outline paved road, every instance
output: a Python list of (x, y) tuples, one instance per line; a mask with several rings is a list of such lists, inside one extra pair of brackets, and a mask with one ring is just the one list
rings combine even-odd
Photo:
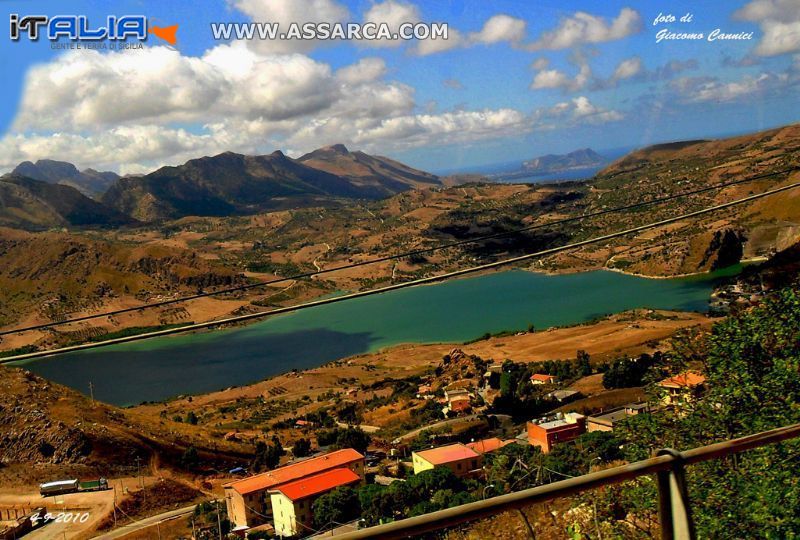
[[(407, 439), (414, 438), (419, 435), (422, 431), (440, 428), (448, 425), (469, 422), (486, 416), (485, 414), (474, 414), (470, 415), (444, 420), (412, 430), (400, 436), (392, 441), (395, 445)], [(502, 414), (491, 414), (487, 416), (494, 416), (499, 420), (506, 420), (512, 418), (508, 415)]]
[(190, 514), (194, 511), (196, 504), (166, 512), (146, 518), (130, 524), (122, 526), (110, 532), (94, 537), (100, 540), (106, 540), (119, 539), (133, 532), (149, 527), (168, 520)]

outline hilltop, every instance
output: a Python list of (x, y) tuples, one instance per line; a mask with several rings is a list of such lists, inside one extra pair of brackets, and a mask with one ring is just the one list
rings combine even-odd
[(339, 204), (346, 200), (378, 199), (417, 187), (421, 184), (440, 185), (437, 178), (388, 159), (370, 156), (361, 152), (350, 153), (342, 145), (319, 150), (295, 160), (278, 151), (268, 155), (250, 156), (228, 152), (214, 156), (194, 159), (175, 167), (164, 167), (141, 177), (120, 178), (103, 196), (102, 200), (105, 204), (137, 219), (148, 222), (191, 216), (221, 216), (244, 215), (283, 209)]
[(350, 152), (343, 144), (336, 144), (318, 149), (299, 158), (298, 161), (314, 168), (348, 178), (355, 185), (369, 193), (371, 198), (381, 198), (414, 188), (421, 188), (441, 185), (438, 177), (429, 173), (415, 169), (389, 158), (381, 156), (372, 156), (360, 151)]
[(82, 171), (78, 170), (72, 163), (47, 159), (42, 159), (35, 162), (26, 161), (19, 164), (11, 173), (50, 183), (66, 185), (73, 187), (88, 197), (94, 198), (105, 192), (119, 177), (116, 173), (108, 171), (102, 172), (89, 168)]
[(92, 226), (103, 227), (115, 227), (135, 224), (136, 220), (125, 214), (87, 197), (71, 186), (46, 182), (13, 173), (0, 177), (0, 225), (28, 229), (40, 229), (71, 226), (84, 227)]

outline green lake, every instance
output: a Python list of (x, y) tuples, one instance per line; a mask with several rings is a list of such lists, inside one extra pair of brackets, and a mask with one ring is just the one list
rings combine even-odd
[(739, 272), (738, 266), (711, 274), (671, 279), (648, 279), (607, 271), (597, 271), (564, 275), (548, 275), (512, 270), (417, 287), (317, 307), (274, 317), (245, 327), (210, 332), (171, 336), (83, 351), (20, 363), (33, 372), (86, 393), (91, 380), (96, 398), (119, 406), (164, 399), (182, 394), (195, 394), (251, 383), (288, 370), (310, 368), (326, 362), (403, 343), (462, 342), (490, 332), (525, 329), (530, 323), (539, 329), (585, 322), (609, 314), (635, 308), (706, 311), (713, 286), (721, 277)]

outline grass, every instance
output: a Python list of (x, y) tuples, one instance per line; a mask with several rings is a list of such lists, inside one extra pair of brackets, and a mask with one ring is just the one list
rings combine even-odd
[(38, 347), (34, 345), (26, 345), (21, 347), (4, 351), (0, 351), (0, 358), (5, 358), (18, 355), (26, 354), (38, 351)]

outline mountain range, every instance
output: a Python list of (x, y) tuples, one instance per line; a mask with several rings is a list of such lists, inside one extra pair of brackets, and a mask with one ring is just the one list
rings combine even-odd
[(182, 165), (164, 167), (143, 176), (120, 177), (114, 173), (100, 173), (91, 169), (80, 171), (71, 163), (48, 160), (22, 163), (10, 174), (0, 178), (0, 224), (23, 228), (45, 228), (59, 226), (117, 225), (160, 221), (188, 216), (223, 216), (252, 214), (272, 210), (334, 204), (340, 200), (378, 199), (416, 188), (441, 186), (440, 178), (385, 157), (350, 151), (340, 143), (316, 150), (295, 160), (278, 151), (267, 155), (251, 156), (227, 152), (215, 156), (192, 159)]
[(105, 192), (120, 176), (113, 172), (100, 172), (90, 168), (80, 172), (72, 163), (46, 159), (42, 159), (35, 162), (26, 161), (19, 164), (12, 172), (14, 174), (50, 183), (70, 186), (76, 189), (86, 196), (94, 198)]

